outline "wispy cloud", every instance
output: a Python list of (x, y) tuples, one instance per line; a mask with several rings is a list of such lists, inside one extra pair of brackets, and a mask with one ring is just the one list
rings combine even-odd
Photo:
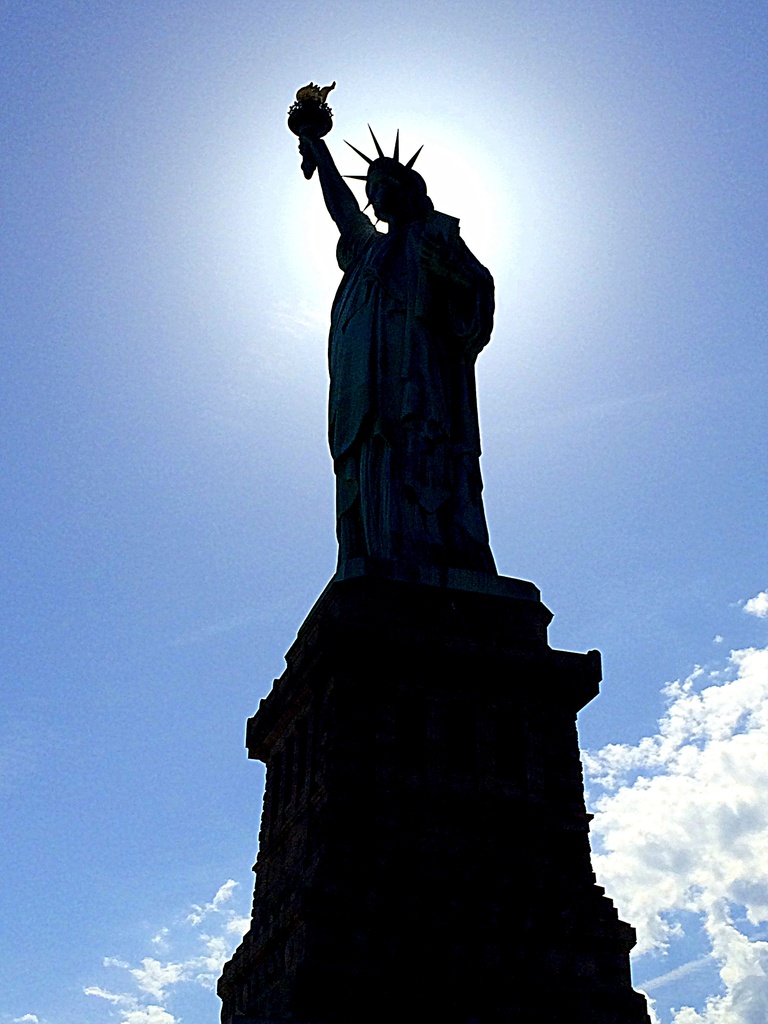
[(273, 310), (272, 318), (276, 326), (296, 337), (302, 337), (309, 334), (322, 338), (327, 334), (329, 325), (329, 313), (327, 309), (310, 305), (306, 302), (301, 302), (295, 305), (281, 304)]
[[(100, 998), (120, 1012), (120, 1024), (177, 1024), (177, 1019), (168, 1005), (178, 987), (185, 984), (213, 991), (223, 965), (250, 923), (241, 910), (230, 905), (239, 883), (230, 879), (220, 887), (209, 902), (192, 905), (180, 920), (171, 925), (164, 925), (148, 939), (156, 954), (160, 949), (170, 957), (162, 960), (152, 955), (144, 956), (136, 965), (120, 957), (104, 957), (104, 968), (123, 972), (123, 982), (117, 991), (97, 985), (86, 986), (83, 991), (85, 995)], [(200, 927), (203, 921), (207, 921), (205, 932)], [(182, 955), (172, 956), (173, 952), (183, 950)]]
[(40, 1024), (39, 1019), (35, 1014), (29, 1013), (19, 1017), (13, 1019), (13, 1024)]
[(677, 981), (695, 972), (712, 963), (712, 954), (707, 954), (679, 966), (663, 974), (639, 983), (639, 987), (646, 993), (650, 993), (672, 982)]
[(85, 995), (94, 996), (103, 999), (116, 1005), (135, 1005), (135, 999), (129, 995), (113, 993), (99, 986), (88, 986), (83, 989)]
[(171, 642), (173, 647), (185, 647), (203, 643), (221, 636), (240, 630), (252, 622), (254, 618), (254, 612), (250, 610), (242, 613), (237, 613), (215, 622), (206, 624), (175, 637)]
[[(732, 650), (727, 666), (711, 672), (698, 668), (686, 679), (664, 687), (668, 705), (657, 732), (634, 745), (610, 745), (585, 757), (590, 782), (603, 788), (592, 829), (600, 852), (594, 857), (597, 873), (625, 917), (638, 928), (638, 952), (664, 951), (683, 937), (692, 913), (709, 948), (708, 956), (718, 963), (724, 993), (711, 996), (699, 1010), (686, 1006), (675, 1013), (674, 1024), (763, 1024), (768, 1018), (768, 943), (754, 937), (754, 928), (768, 920), (768, 694), (768, 648)], [(658, 987), (677, 978), (675, 970), (651, 980), (645, 987)], [(684, 966), (693, 971), (703, 960)]]
[(231, 898), (238, 883), (231, 879), (220, 887), (214, 896), (212, 901), (202, 906), (192, 904), (192, 911), (188, 916), (186, 921), (195, 926), (201, 923), (209, 914), (218, 912), (223, 904), (227, 903)]

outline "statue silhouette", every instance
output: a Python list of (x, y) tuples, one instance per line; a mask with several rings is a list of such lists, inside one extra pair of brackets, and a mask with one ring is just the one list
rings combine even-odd
[(378, 155), (374, 160), (355, 149), (369, 164), (365, 179), (367, 199), (377, 219), (389, 225), (386, 234), (377, 230), (340, 174), (323, 138), (301, 133), (299, 151), (317, 167), (325, 203), (340, 233), (336, 256), (344, 275), (333, 305), (329, 343), (330, 384), (329, 440), (336, 479), (336, 512), (339, 559), (336, 578), (370, 574), (444, 584), (449, 570), (467, 570), (496, 576), (481, 497), (480, 444), (474, 377), (475, 358), (490, 339), (494, 311), (493, 280), (460, 238), (457, 219), (435, 211), (422, 177), (412, 168), (418, 153), (405, 164), (399, 161), (399, 132), (393, 157), (385, 156), (371, 131)]

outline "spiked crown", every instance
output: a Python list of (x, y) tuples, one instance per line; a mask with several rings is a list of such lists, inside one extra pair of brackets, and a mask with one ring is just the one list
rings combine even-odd
[(405, 164), (401, 163), (399, 157), (399, 128), (397, 132), (392, 158), (385, 155), (369, 124), (368, 128), (376, 148), (377, 158), (371, 158), (346, 140), (346, 144), (369, 165), (367, 175), (344, 175), (348, 178), (368, 182), (372, 176), (379, 174), (393, 179), (402, 185), (411, 198), (412, 213), (417, 216), (426, 216), (434, 207), (427, 194), (426, 184), (420, 174), (414, 170), (413, 166), (423, 147), (419, 148)]
[[(369, 168), (380, 163), (380, 161), (386, 161), (387, 165), (394, 163), (408, 170), (412, 169), (418, 156), (423, 148), (423, 145), (418, 149), (405, 165), (400, 164), (399, 155), (399, 128), (397, 132), (393, 155), (391, 158), (386, 157), (370, 125), (368, 125), (369, 131), (372, 137), (378, 155), (377, 159), (372, 159), (345, 139), (346, 144), (365, 161), (369, 164)], [(354, 179), (367, 181), (368, 175), (346, 175), (345, 177)]]

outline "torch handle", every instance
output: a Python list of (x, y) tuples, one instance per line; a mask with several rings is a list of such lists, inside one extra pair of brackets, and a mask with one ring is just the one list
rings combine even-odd
[(308, 152), (303, 155), (301, 166), (305, 179), (309, 180), (313, 175), (317, 167), (317, 163), (314, 157), (315, 156)]

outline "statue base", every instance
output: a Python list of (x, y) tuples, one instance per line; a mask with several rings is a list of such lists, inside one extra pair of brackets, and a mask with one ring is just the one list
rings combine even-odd
[(540, 591), (534, 584), (526, 581), (469, 569), (433, 566), (407, 566), (394, 562), (379, 562), (366, 558), (357, 558), (348, 560), (340, 565), (330, 583), (361, 578), (391, 580), (408, 583), (419, 583), (434, 587), (442, 587), (455, 590), (540, 601)]
[(248, 755), (267, 763), (252, 924), (219, 981), (223, 1024), (587, 1024), (650, 1024), (644, 998), (631, 988), (629, 958), (635, 931), (621, 920), (592, 873), (576, 725), (576, 713), (599, 692), (600, 655), (555, 651), (546, 644), (550, 614), (532, 583), (509, 579), (469, 580), (459, 587), (351, 575), (331, 582), (311, 611), (286, 657), (287, 668), (247, 725)]

